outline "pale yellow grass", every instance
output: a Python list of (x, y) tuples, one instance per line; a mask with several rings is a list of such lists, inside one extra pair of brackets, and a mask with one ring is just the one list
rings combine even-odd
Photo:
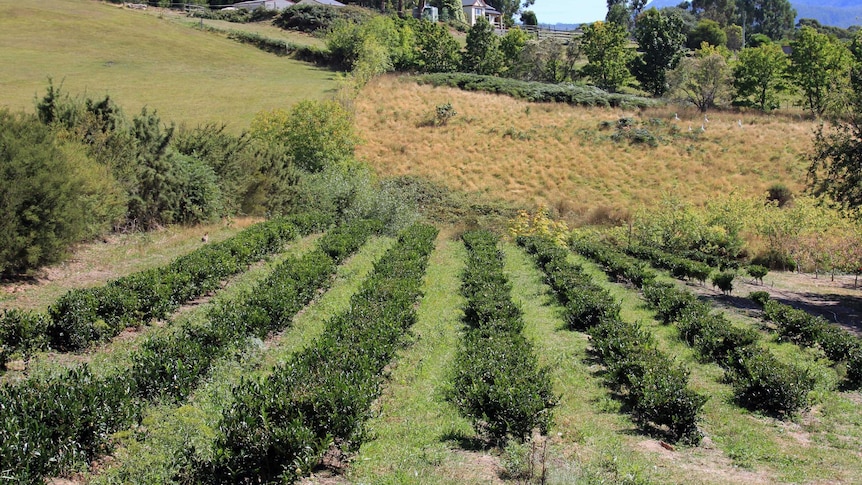
[[(364, 141), (357, 149), (358, 156), (371, 164), (380, 175), (416, 175), (433, 179), (454, 188), (484, 193), (525, 206), (546, 205), (576, 220), (600, 208), (624, 212), (653, 204), (669, 193), (699, 204), (719, 195), (735, 192), (760, 196), (774, 183), (783, 183), (797, 194), (804, 186), (807, 163), (802, 158), (810, 148), (815, 123), (786, 117), (712, 112), (705, 132), (700, 132), (703, 120), (696, 112), (680, 113), (681, 121), (674, 121), (674, 107), (654, 108), (642, 112), (618, 109), (573, 107), (565, 104), (534, 104), (499, 95), (417, 85), (408, 78), (389, 76), (372, 81), (356, 100), (357, 124)], [(656, 148), (610, 140), (613, 129), (600, 130), (601, 121), (615, 122), (622, 117), (633, 117), (645, 123), (651, 118), (663, 119), (664, 141)], [(458, 114), (446, 126), (430, 126), (437, 105), (451, 102)], [(673, 124), (680, 130), (676, 137), (666, 133)]]

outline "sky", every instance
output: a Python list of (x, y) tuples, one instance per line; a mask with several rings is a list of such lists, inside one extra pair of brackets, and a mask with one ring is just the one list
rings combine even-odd
[(604, 19), (607, 9), (607, 0), (535, 0), (535, 4), (529, 8), (537, 14), (539, 24), (572, 23), (580, 23), (591, 22)]

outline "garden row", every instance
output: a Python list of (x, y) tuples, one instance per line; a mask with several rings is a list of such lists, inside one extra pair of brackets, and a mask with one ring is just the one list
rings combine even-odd
[(166, 266), (142, 271), (111, 281), (104, 286), (69, 291), (43, 313), (7, 309), (0, 317), (0, 369), (12, 352), (29, 352), (47, 347), (63, 351), (80, 350), (93, 343), (109, 340), (128, 326), (135, 326), (155, 318), (164, 318), (181, 305), (210, 291), (217, 289), (224, 279), (245, 270), (249, 264), (281, 249), (287, 241), (321, 228), (331, 223), (331, 217), (321, 214), (308, 214), (287, 219), (278, 219), (258, 224), (225, 241), (206, 245), (188, 254), (179, 257)]
[(351, 300), (350, 310), (329, 320), (322, 335), (306, 348), (278, 366), (264, 380), (246, 379), (233, 389), (233, 402), (225, 408), (220, 419), (213, 460), (197, 461), (188, 472), (198, 483), (251, 483), (292, 481), (308, 472), (319, 463), (324, 453), (332, 447), (348, 450), (356, 449), (367, 438), (363, 423), (372, 415), (371, 405), (380, 394), (383, 370), (393, 357), (407, 330), (416, 321), (415, 304), (421, 293), (421, 284), (437, 231), (432, 226), (414, 225), (400, 234), (396, 244), (383, 256), (359, 291)]
[(744, 407), (782, 416), (788, 416), (808, 406), (808, 394), (814, 387), (815, 381), (807, 369), (783, 363), (767, 350), (758, 345), (759, 335), (755, 330), (736, 327), (721, 313), (713, 313), (709, 304), (698, 300), (694, 294), (669, 283), (657, 283), (655, 272), (634, 263), (632, 257), (614, 250), (600, 243), (579, 238), (571, 243), (574, 249), (587, 257), (596, 261), (612, 276), (637, 274), (638, 278), (625, 278), (643, 291), (644, 298), (651, 307), (656, 310), (658, 318), (665, 324), (674, 323), (679, 330), (680, 338), (698, 352), (703, 360), (717, 363), (725, 369), (727, 380), (732, 384), (736, 401)]
[(503, 446), (509, 438), (524, 441), (535, 428), (543, 433), (547, 432), (557, 400), (553, 393), (548, 368), (540, 368), (532, 345), (522, 334), (524, 323), (521, 310), (511, 301), (511, 286), (503, 272), (503, 254), (497, 249), (498, 237), (487, 231), (473, 231), (462, 235), (468, 252), (467, 263), (462, 278), (462, 293), (466, 299), (463, 321), (466, 325), (461, 344), (455, 357), (453, 383), (448, 395), (462, 415), (471, 420), (479, 436), (486, 436), (492, 444)]
[(187, 397), (215, 360), (239, 352), (249, 336), (261, 337), (289, 325), (291, 318), (316, 295), (320, 288), (327, 286), (338, 263), (357, 250), (380, 225), (363, 221), (334, 228), (320, 239), (316, 249), (299, 258), (288, 258), (250, 292), (233, 301), (217, 304), (207, 314), (208, 325), (186, 323), (173, 331), (147, 339), (130, 357), (132, 367), (99, 376), (85, 364), (44, 379), (32, 379), (0, 388), (0, 471), (21, 483), (42, 483), (44, 478), (90, 462), (94, 457), (107, 451), (109, 435), (138, 421), (146, 400), (157, 398), (179, 401)]
[(763, 318), (777, 324), (780, 337), (800, 345), (808, 347), (820, 347), (828, 359), (836, 363), (844, 363), (846, 369), (844, 385), (848, 388), (855, 389), (862, 387), (862, 340), (846, 331), (830, 323), (821, 317), (814, 316), (806, 312), (770, 299), (767, 292), (753, 292), (750, 297), (763, 307)]
[(592, 339), (593, 350), (607, 368), (606, 379), (622, 396), (631, 407), (633, 418), (642, 426), (661, 430), (664, 426), (670, 439), (696, 443), (702, 438), (697, 425), (699, 413), (707, 398), (688, 388), (688, 372), (670, 357), (659, 351), (650, 333), (638, 324), (625, 322), (619, 318), (620, 306), (607, 291), (594, 283), (581, 267), (566, 260), (569, 252), (547, 239), (534, 237), (519, 237), (518, 242), (532, 255), (545, 274), (548, 282), (565, 308), (569, 327), (574, 330), (587, 331)]

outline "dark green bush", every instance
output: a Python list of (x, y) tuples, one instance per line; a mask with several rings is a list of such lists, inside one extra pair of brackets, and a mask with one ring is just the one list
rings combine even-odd
[(537, 427), (542, 433), (547, 432), (557, 399), (553, 394), (548, 369), (540, 367), (532, 346), (521, 334), (524, 324), (521, 311), (511, 300), (511, 286), (503, 271), (503, 255), (497, 247), (498, 237), (487, 231), (466, 232), (462, 237), (468, 251), (467, 262), (462, 278), (462, 293), (466, 298), (463, 321), (468, 325), (455, 359), (452, 386), (447, 396), (458, 408), (461, 414), (471, 420), (479, 433), (487, 437), (492, 444), (502, 446), (509, 438), (524, 442)]
[(312, 33), (328, 31), (336, 20), (343, 19), (353, 23), (362, 23), (368, 20), (373, 14), (366, 9), (354, 7), (338, 8), (326, 5), (310, 4), (298, 4), (283, 10), (272, 22), (277, 26), (283, 29)]
[(735, 273), (730, 271), (723, 271), (716, 274), (712, 276), (711, 280), (714, 286), (718, 287), (725, 295), (729, 295), (733, 289), (733, 281), (735, 278)]
[(735, 350), (729, 365), (729, 379), (733, 385), (735, 399), (744, 407), (782, 416), (792, 415), (807, 408), (809, 404), (808, 393), (814, 388), (815, 380), (808, 370), (782, 363), (769, 353), (753, 346)]
[(0, 220), (0, 274), (8, 275), (28, 272), (43, 265), (59, 261), (71, 244), (87, 237), (91, 237), (109, 228), (118, 218), (118, 210), (124, 202), (119, 195), (113, 178), (71, 144), (58, 141), (51, 130), (32, 116), (0, 110), (0, 211), (4, 215)]
[(639, 288), (652, 282), (656, 276), (655, 272), (648, 268), (644, 263), (622, 253), (614, 250), (605, 244), (582, 237), (573, 236), (569, 243), (571, 249), (600, 264), (606, 273), (613, 278), (627, 281)]
[(748, 274), (756, 280), (763, 284), (763, 279), (768, 273), (768, 268), (758, 265), (750, 265), (747, 269)]
[(770, 297), (769, 293), (765, 291), (757, 291), (749, 293), (749, 298), (763, 308), (765, 306), (767, 301), (769, 301)]

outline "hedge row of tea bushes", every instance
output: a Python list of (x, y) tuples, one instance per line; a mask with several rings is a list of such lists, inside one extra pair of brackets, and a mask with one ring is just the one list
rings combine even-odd
[[(747, 408), (783, 416), (791, 415), (808, 406), (808, 394), (816, 383), (808, 370), (782, 363), (767, 350), (756, 345), (760, 335), (754, 330), (735, 327), (720, 313), (712, 313), (710, 304), (698, 300), (694, 294), (672, 284), (655, 282), (654, 277), (637, 286), (643, 290), (644, 298), (657, 313), (657, 317), (663, 322), (676, 324), (682, 340), (696, 349), (704, 360), (716, 362), (725, 369), (728, 381), (732, 384), (737, 402)], [(607, 267), (619, 272), (631, 267), (631, 257), (598, 242), (573, 238), (572, 245), (575, 250)]]
[(728, 381), (732, 384), (737, 402), (747, 408), (785, 416), (808, 407), (808, 394), (815, 382), (808, 370), (782, 363), (767, 350), (758, 346), (759, 334), (753, 329), (735, 327), (723, 314), (711, 311), (709, 303), (699, 301), (693, 293), (668, 283), (656, 283), (643, 287), (644, 299), (657, 311), (657, 315), (665, 324), (674, 323), (679, 330), (681, 339), (698, 351), (702, 359), (717, 363), (725, 369)]
[(535, 428), (546, 434), (552, 419), (552, 410), (558, 400), (554, 396), (548, 369), (540, 367), (532, 345), (522, 334), (524, 323), (521, 310), (511, 301), (511, 286), (503, 272), (503, 254), (497, 249), (498, 237), (490, 232), (482, 230), (465, 233), (462, 237), (468, 251), (461, 290), (466, 299), (463, 321), (466, 326), (454, 363), (452, 386), (447, 392), (449, 398), (457, 407), (462, 415), (471, 420), (478, 434), (488, 438), (489, 443), (503, 447), (510, 438), (523, 442)]
[[(5, 310), (0, 317), (0, 354), (49, 348), (62, 351), (80, 350), (95, 342), (107, 341), (129, 326), (135, 326), (155, 318), (164, 318), (184, 303), (218, 288), (223, 280), (244, 270), (252, 263), (280, 250), (286, 242), (324, 227), (332, 222), (331, 216), (316, 213), (268, 221), (255, 225), (224, 241), (206, 245), (188, 254), (179, 257), (166, 266), (146, 270), (116, 279), (101, 287), (71, 290), (50, 306), (46, 314), (16, 310)], [(0, 366), (6, 362), (0, 358)]]
[(584, 106), (645, 107), (657, 104), (651, 99), (623, 94), (607, 92), (593, 86), (570, 84), (553, 84), (531, 81), (525, 81), (488, 75), (438, 72), (417, 77), (418, 83), (458, 88), (470, 91), (480, 91), (498, 94), (503, 94), (533, 102), (558, 102)]
[(756, 292), (749, 295), (752, 299), (763, 307), (763, 319), (777, 324), (779, 334), (782, 338), (803, 346), (812, 347), (819, 347), (830, 360), (837, 363), (843, 362), (846, 367), (845, 384), (848, 388), (857, 389), (862, 387), (862, 340), (822, 318), (770, 299), (767, 292)]
[(624, 250), (626, 253), (636, 258), (650, 262), (655, 267), (668, 270), (675, 278), (698, 281), (702, 284), (708, 279), (712, 271), (712, 267), (705, 263), (687, 258), (677, 256), (662, 250), (642, 245), (629, 245)]
[(654, 281), (657, 275), (647, 264), (634, 257), (626, 255), (613, 249), (608, 246), (585, 237), (574, 235), (569, 239), (569, 247), (574, 251), (594, 261), (600, 265), (605, 273), (615, 280), (627, 282), (636, 287), (640, 288)]
[(246, 379), (233, 390), (234, 399), (221, 415), (212, 461), (198, 462), (190, 472), (199, 483), (254, 483), (291, 481), (307, 473), (318, 464), (324, 452), (333, 445), (349, 450), (356, 449), (366, 437), (364, 423), (372, 414), (371, 405), (380, 394), (383, 368), (390, 362), (416, 316), (415, 304), (421, 293), (421, 283), (437, 232), (435, 228), (425, 225), (414, 225), (402, 232), (394, 246), (383, 256), (351, 302), (350, 310), (329, 320), (322, 335), (262, 380)]
[(380, 225), (375, 223), (358, 222), (329, 231), (318, 243), (318, 247), (301, 258), (288, 258), (251, 291), (237, 300), (215, 306), (208, 314), (209, 325), (185, 324), (167, 335), (150, 337), (131, 355), (132, 367), (106, 376), (98, 376), (85, 364), (48, 378), (30, 380), (0, 388), (0, 468), (6, 476), (21, 483), (42, 483), (45, 478), (90, 462), (96, 456), (108, 450), (108, 435), (139, 420), (145, 400), (157, 397), (180, 400), (186, 398), (215, 360), (240, 350), (249, 336), (262, 337), (288, 325), (292, 316), (311, 300), (319, 289), (327, 285), (338, 262), (357, 250)]
[(651, 334), (636, 323), (623, 322), (619, 316), (619, 307), (607, 291), (595, 285), (581, 267), (566, 260), (569, 252), (543, 237), (521, 237), (517, 240), (536, 260), (567, 312), (570, 326), (578, 330), (585, 330), (590, 334), (594, 351), (600, 358), (607, 369), (607, 377), (610, 384), (621, 392), (631, 407), (633, 418), (642, 426), (659, 428), (665, 426), (671, 439), (692, 443), (700, 442), (701, 434), (697, 426), (698, 416), (707, 398), (688, 388), (688, 372), (670, 357), (659, 351)]

